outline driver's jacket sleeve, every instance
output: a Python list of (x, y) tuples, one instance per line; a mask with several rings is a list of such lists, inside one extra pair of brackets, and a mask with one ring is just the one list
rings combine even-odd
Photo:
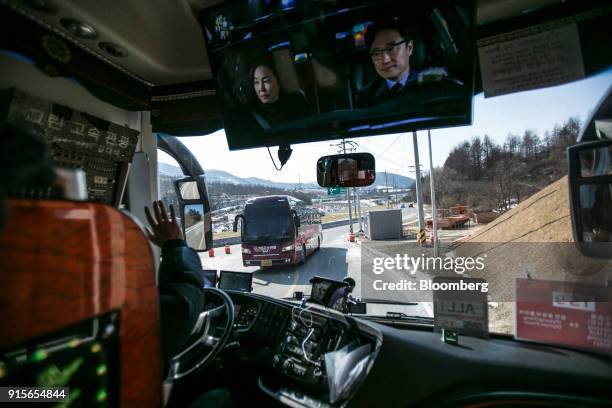
[(162, 245), (162, 259), (159, 269), (159, 277), (161, 341), (163, 360), (166, 363), (184, 347), (187, 340), (204, 305), (202, 268), (199, 255), (182, 240), (169, 240)]

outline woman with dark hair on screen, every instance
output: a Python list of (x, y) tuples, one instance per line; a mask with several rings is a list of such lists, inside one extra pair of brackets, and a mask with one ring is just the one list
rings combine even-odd
[(310, 112), (310, 107), (302, 91), (289, 93), (284, 91), (281, 86), (278, 75), (271, 60), (266, 58), (254, 63), (251, 73), (254, 97), (253, 108), (251, 112), (259, 124), (264, 129), (268, 129), (274, 126), (309, 116)]

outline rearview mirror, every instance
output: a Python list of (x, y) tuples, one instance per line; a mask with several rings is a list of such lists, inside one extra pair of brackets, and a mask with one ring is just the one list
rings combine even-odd
[(326, 156), (320, 158), (317, 163), (317, 181), (320, 186), (325, 187), (365, 187), (374, 183), (375, 179), (375, 158), (369, 153), (353, 153), (351, 154), (345, 154)]
[(602, 258), (612, 258), (612, 141), (600, 141), (581, 144), (568, 148), (569, 178), (572, 219), (574, 239), (584, 255)]

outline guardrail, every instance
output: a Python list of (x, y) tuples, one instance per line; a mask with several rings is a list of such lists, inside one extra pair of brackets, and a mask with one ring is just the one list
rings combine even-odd
[[(226, 245), (234, 245), (240, 243), (240, 237), (228, 237), (230, 238), (225, 238), (213, 240), (213, 247), (220, 247)], [(350, 224), (349, 223), (349, 219), (342, 220), (334, 221), (333, 222), (322, 224), (322, 229), (328, 229), (346, 225)], [(359, 221), (354, 221), (355, 224)]]

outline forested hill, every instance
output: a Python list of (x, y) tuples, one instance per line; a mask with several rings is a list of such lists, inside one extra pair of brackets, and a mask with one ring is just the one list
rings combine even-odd
[[(571, 117), (563, 125), (559, 125), (541, 135), (526, 129), (522, 135), (508, 134), (503, 144), (496, 144), (489, 135), (477, 136), (454, 147), (447, 158), (443, 167), (435, 169), (436, 200), (441, 209), (457, 203), (469, 205), (475, 208), (505, 210), (567, 174), (566, 148), (574, 144), (579, 134), (581, 123), (577, 117)], [(425, 185), (427, 198), (429, 181)]]

